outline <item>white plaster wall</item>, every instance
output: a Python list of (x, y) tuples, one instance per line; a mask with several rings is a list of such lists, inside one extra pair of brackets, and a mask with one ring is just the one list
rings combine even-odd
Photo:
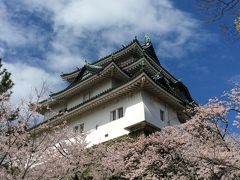
[(77, 104), (81, 104), (79, 103), (83, 102), (83, 92), (77, 92), (74, 96), (70, 97), (67, 101), (67, 107), (68, 109), (77, 105)]
[[(87, 137), (87, 140), (91, 145), (100, 143), (129, 133), (125, 128), (132, 125), (146, 120), (152, 124), (160, 128), (164, 126), (171, 125), (175, 125), (180, 123), (177, 117), (177, 112), (166, 103), (151, 95), (146, 92), (142, 91), (143, 92), (137, 92), (120, 97), (102, 105), (90, 110), (75, 117), (68, 122), (69, 128), (73, 129), (75, 125), (78, 125), (84, 123), (84, 131), (89, 133)], [(110, 112), (123, 106), (123, 112), (124, 116), (121, 118), (110, 122)], [(111, 81), (96, 86), (103, 87), (98, 91), (96, 90), (92, 92), (98, 93), (107, 88), (111, 85)], [(164, 110), (165, 121), (160, 121), (160, 109)], [(79, 100), (74, 102), (76, 103), (80, 103)], [(59, 107), (54, 108), (59, 110)], [(74, 103), (70, 104), (73, 106)]]
[(100, 82), (99, 82), (90, 88), (86, 89), (87, 90), (77, 92), (75, 95), (71, 97), (64, 101), (58, 103), (51, 107), (51, 111), (49, 111), (45, 112), (44, 117), (46, 119), (48, 119), (54, 116), (61, 110), (66, 108), (68, 109), (73, 107), (83, 102), (83, 96), (90, 93), (90, 98), (95, 96), (100, 93), (112, 87), (112, 81), (109, 77), (109, 79), (106, 79)]
[(173, 108), (168, 108), (168, 120), (170, 125), (176, 125), (180, 124), (180, 122), (177, 116), (177, 114), (176, 110), (172, 109)]
[(112, 88), (112, 79), (106, 79), (96, 84), (95, 86), (91, 87), (90, 91), (91, 93), (90, 92), (91, 97), (92, 97), (100, 93), (105, 91), (110, 88)]
[[(139, 92), (133, 95), (127, 95), (99, 107), (78, 116), (73, 119), (69, 122), (69, 126), (73, 129), (74, 126), (78, 124), (84, 123), (84, 130), (89, 132), (86, 140), (92, 144), (96, 144), (102, 142), (124, 135), (129, 133), (123, 128), (145, 120), (144, 113), (144, 105), (142, 101), (141, 93)], [(115, 109), (120, 108), (118, 107), (123, 107), (124, 116), (121, 118), (110, 122), (110, 112)], [(96, 125), (99, 127), (96, 129)]]
[[(166, 103), (151, 95), (145, 92), (142, 92), (142, 96), (143, 98), (145, 115), (146, 121), (147, 121), (160, 128), (164, 126), (180, 124), (179, 119), (178, 121), (176, 110), (175, 110)], [(164, 111), (164, 119), (166, 120), (162, 121), (160, 118), (160, 109)]]
[(73, 96), (67, 100), (67, 107), (68, 109), (73, 107), (83, 102), (83, 96), (89, 94), (90, 92), (90, 98), (95, 96), (100, 93), (103, 92), (108, 89), (112, 87), (112, 80), (110, 79), (106, 79), (106, 80), (99, 82), (93, 86), (89, 88), (85, 89), (87, 90), (77, 92), (76, 95)]
[(62, 110), (66, 108), (66, 104), (62, 103), (58, 103), (60, 104), (57, 104), (51, 107), (51, 109), (45, 112), (44, 117), (45, 120), (50, 118), (58, 114), (60, 110)]

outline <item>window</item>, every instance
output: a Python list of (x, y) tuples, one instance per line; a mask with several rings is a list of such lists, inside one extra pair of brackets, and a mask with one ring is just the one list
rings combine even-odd
[(121, 107), (122, 108), (118, 108), (118, 118), (124, 117), (123, 116), (123, 108)]
[(110, 112), (110, 120), (112, 121), (123, 117), (123, 107), (116, 109)]
[(59, 114), (62, 114), (67, 111), (67, 108), (63, 108), (59, 110)]
[(116, 110), (112, 111), (111, 111), (110, 115), (111, 121), (116, 120)]
[(165, 120), (164, 115), (164, 111), (160, 109), (160, 120), (164, 121)]
[(84, 130), (84, 124), (80, 124), (79, 127), (79, 131), (82, 133)]
[(78, 133), (82, 133), (84, 130), (84, 123), (76, 125), (75, 124), (73, 131), (74, 129), (74, 132)]

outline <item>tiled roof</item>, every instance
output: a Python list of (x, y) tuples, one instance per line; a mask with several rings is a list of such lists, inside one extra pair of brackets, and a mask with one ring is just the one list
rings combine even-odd
[[(141, 47), (142, 47), (139, 41), (135, 38), (134, 40), (127, 45), (120, 49), (116, 51), (111, 54), (101, 58), (98, 60), (92, 63), (92, 65), (94, 65), (112, 56), (113, 55), (114, 55), (126, 49), (132, 45), (132, 44), (136, 43)], [(82, 68), (80, 69), (78, 69), (72, 72), (66, 73), (61, 74), (61, 77), (67, 76), (73, 74), (77, 72), (80, 72)]]
[[(132, 44), (137, 43), (143, 50), (146, 54), (142, 54), (148, 61), (151, 65), (157, 69), (157, 71), (164, 76), (162, 79), (153, 80), (160, 86), (167, 91), (180, 99), (185, 98), (185, 100), (183, 101), (192, 102), (193, 100), (187, 88), (183, 83), (179, 81), (173, 76), (163, 67), (160, 64), (156, 55), (153, 47), (151, 43), (150, 44), (141, 46), (138, 40), (134, 39), (131, 43), (119, 50), (113, 53), (114, 54), (115, 54), (131, 46)], [(98, 63), (105, 60), (106, 59), (112, 55), (110, 55), (103, 58), (92, 64), (86, 65), (81, 68), (78, 73), (78, 74), (69, 86), (62, 90), (58, 92), (52, 94), (49, 96), (53, 97), (62, 93), (76, 86), (82, 82), (86, 80), (86, 81), (90, 78), (97, 74), (101, 73), (110, 63), (114, 63), (119, 69), (129, 76), (131, 75), (127, 72), (127, 69), (125, 70), (119, 66), (113, 60), (109, 61), (107, 61), (101, 68), (100, 66), (96, 64)], [(136, 77), (139, 73), (135, 74), (132, 74), (132, 78)], [(87, 72), (87, 76), (83, 74)], [(169, 83), (163, 82), (167, 80)], [(147, 70), (141, 69), (145, 72)], [(183, 91), (183, 93), (179, 92)], [(78, 71), (73, 72), (74, 73)]]
[(62, 90), (58, 92), (54, 93), (50, 95), (51, 97), (59, 94), (75, 86), (84, 81), (88, 79), (94, 75), (95, 75), (101, 72), (102, 71), (111, 63), (114, 63), (115, 66), (119, 67), (119, 69), (121, 69), (121, 71), (123, 71), (126, 75), (130, 75), (127, 72), (122, 69), (115, 63), (114, 62), (110, 62), (107, 64), (102, 68), (97, 71), (91, 73), (93, 74), (84, 79), (81, 79), (81, 77), (86, 69), (86, 67), (84, 66), (74, 81), (69, 86)]

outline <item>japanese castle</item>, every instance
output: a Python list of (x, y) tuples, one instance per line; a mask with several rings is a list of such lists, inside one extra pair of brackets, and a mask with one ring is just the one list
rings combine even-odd
[(94, 144), (100, 143), (115, 138), (128, 134), (134, 134), (134, 132), (143, 132), (146, 134), (160, 130), (163, 126), (180, 124), (186, 122), (187, 116), (183, 111), (186, 107), (191, 107), (195, 104), (186, 86), (170, 74), (161, 64), (156, 54), (150, 39), (146, 35), (145, 40), (143, 45), (135, 38), (131, 43), (119, 50), (91, 64), (86, 63), (84, 66), (72, 72), (61, 75), (62, 79), (68, 82), (68, 86), (64, 89), (56, 93), (52, 94), (43, 103), (49, 106), (51, 110), (46, 110), (44, 114), (46, 122), (51, 123), (58, 123), (66, 121), (68, 126), (74, 131), (84, 132), (88, 132), (87, 140)]

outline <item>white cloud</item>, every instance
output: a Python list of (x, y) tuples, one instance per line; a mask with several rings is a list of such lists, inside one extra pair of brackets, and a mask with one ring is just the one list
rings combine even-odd
[[(157, 39), (158, 47), (161, 48), (162, 56), (173, 57), (181, 57), (185, 55), (195, 47), (197, 48), (203, 39), (207, 37), (204, 33), (199, 32), (198, 22), (188, 14), (175, 8), (169, 0), (154, 1), (138, 0), (120, 0), (116, 1), (108, 0), (74, 0), (69, 1), (63, 0), (53, 0), (49, 1), (45, 0), (24, 0), (25, 4), (31, 9), (51, 12), (52, 16), (51, 17), (56, 35), (53, 40), (53, 44), (58, 43), (66, 49), (72, 49), (78, 44), (88, 43), (86, 40), (90, 42), (97, 36), (97, 43), (99, 51), (93, 53), (102, 54), (98, 52), (109, 52), (101, 49), (105, 46), (110, 46), (117, 45), (128, 42), (136, 35), (142, 36), (144, 33), (152, 34), (153, 39)], [(74, 53), (78, 55), (78, 53), (70, 51)], [(58, 54), (56, 50), (56, 53), (56, 57)]]
[[(5, 2), (8, 0), (3, 0), (0, 4), (0, 53), (8, 54), (8, 50), (1, 48), (1, 42), (5, 43), (9, 49), (13, 49), (29, 47), (36, 49), (40, 48), (45, 50), (41, 53), (42, 61), (27, 64), (26, 60), (23, 62), (8, 63), (7, 68), (12, 72), (15, 83), (14, 90), (16, 96), (23, 96), (28, 93), (28, 89), (37, 86), (46, 79), (50, 82), (50, 86), (59, 86), (60, 80), (58, 73), (67, 71), (83, 64), (85, 59), (100, 56), (104, 56), (116, 49), (114, 47), (120, 47), (130, 41), (136, 36), (140, 37), (146, 33), (150, 34), (161, 57), (173, 57), (180, 58), (185, 55), (190, 51), (196, 50), (202, 42), (202, 39), (207, 38), (206, 34), (199, 31), (199, 25), (197, 21), (188, 14), (175, 8), (170, 0), (119, 0), (117, 1), (109, 0), (24, 0), (20, 1), (16, 0), (10, 1), (16, 9), (27, 11), (29, 16), (34, 15), (38, 13), (42, 15), (41, 20), (47, 22), (47, 27), (51, 25), (51, 30), (45, 34), (40, 30), (46, 26), (36, 25), (32, 19), (33, 24), (27, 26), (22, 22), (11, 19), (11, 12), (6, 9)], [(26, 52), (26, 59), (35, 59), (30, 56)], [(20, 53), (13, 55), (17, 60)], [(49, 41), (45, 36), (50, 33)], [(15, 17), (22, 11), (16, 11)], [(42, 64), (42, 67), (32, 65), (37, 65)]]
[(77, 56), (68, 52), (69, 53), (64, 52), (66, 53), (61, 54), (63, 53), (55, 54), (57, 53), (49, 53), (47, 57), (48, 57), (49, 60), (47, 61), (45, 66), (46, 66), (51, 70), (53, 70), (59, 72), (64, 71), (62, 70), (69, 71), (76, 67), (80, 67), (84, 65), (84, 62), (81, 60), (84, 59), (79, 56)]
[[(100, 31), (101, 31), (105, 38), (110, 34), (109, 39), (106, 40), (119, 42), (129, 40), (128, 35), (150, 32), (162, 36), (167, 35), (170, 33), (174, 32), (181, 36), (187, 37), (186, 34), (195, 33), (190, 31), (197, 27), (196, 21), (188, 15), (174, 8), (170, 1), (164, 0), (151, 2), (153, 1), (139, 0), (121, 0), (117, 1), (107, 0), (102, 1), (94, 0), (83, 0), (79, 1), (71, 1), (65, 4), (64, 8), (60, 11), (55, 11), (56, 9), (51, 9), (54, 13), (54, 18), (53, 16), (56, 31), (60, 28), (65, 27), (71, 30), (72, 35), (77, 36), (84, 34), (94, 33)], [(113, 38), (112, 33), (117, 36)]]
[(0, 33), (0, 41), (2, 41), (12, 46), (19, 45), (26, 42), (26, 36), (23, 35), (16, 25), (12, 24), (12, 23), (9, 19), (6, 6), (1, 2), (0, 3), (0, 26), (1, 24)]
[[(19, 62), (15, 63), (4, 63), (4, 65), (12, 75), (11, 78), (15, 84), (12, 89), (13, 93), (12, 97), (15, 102), (21, 98), (25, 98), (30, 96), (30, 95), (34, 94), (35, 88), (40, 89), (42, 84), (45, 83), (48, 85), (51, 90), (56, 90), (56, 88), (61, 86), (62, 85), (57, 74), (47, 72), (47, 71), (38, 67), (29, 66), (29, 65), (22, 63)], [(55, 86), (53, 88), (52, 84), (53, 85)]]
[(4, 48), (1, 48), (0, 46), (0, 57), (3, 57), (4, 56), (4, 52), (5, 52)]

